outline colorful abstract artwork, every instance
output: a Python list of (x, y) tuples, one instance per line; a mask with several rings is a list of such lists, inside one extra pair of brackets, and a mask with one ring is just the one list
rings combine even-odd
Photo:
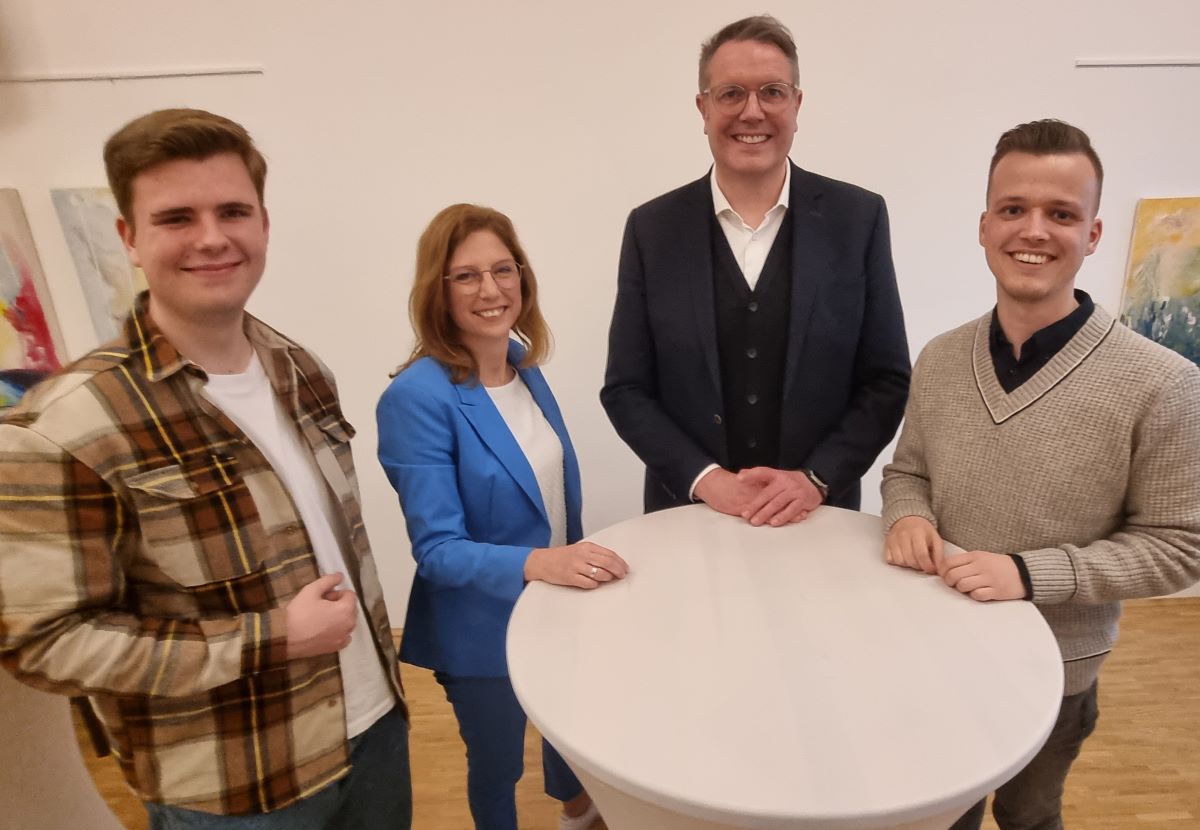
[(59, 367), (63, 348), (52, 306), (19, 194), (15, 189), (0, 189), (0, 410), (14, 405), (29, 386)]
[(96, 334), (101, 343), (116, 337), (138, 293), (146, 287), (143, 272), (131, 264), (116, 228), (118, 209), (111, 193), (107, 188), (53, 189), (51, 194), (69, 250), (76, 268)]
[(1131, 247), (1124, 288), (1121, 321), (1143, 335), (1176, 351), (1200, 365), (1200, 197), (1139, 200), (1136, 211)]

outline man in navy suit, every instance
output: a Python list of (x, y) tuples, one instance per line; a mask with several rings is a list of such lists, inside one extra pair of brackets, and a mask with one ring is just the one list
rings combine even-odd
[(822, 502), (856, 509), (860, 502), (860, 479), (893, 436), (903, 415), (911, 367), (891, 256), (887, 209), (880, 195), (799, 169), (788, 160), (801, 100), (796, 47), (788, 30), (771, 16), (757, 16), (729, 24), (701, 47), (697, 103), (715, 162), (709, 175), (636, 208), (628, 219), (620, 258), (618, 294), (611, 326), (607, 372), (600, 399), (618, 432), (647, 466), (644, 501), (647, 512), (701, 500), (720, 512), (775, 526), (802, 520)]

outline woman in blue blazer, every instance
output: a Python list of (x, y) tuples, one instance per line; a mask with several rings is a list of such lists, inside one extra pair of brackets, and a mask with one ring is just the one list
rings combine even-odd
[[(625, 576), (628, 566), (616, 553), (582, 539), (579, 467), (558, 406), (537, 365), (548, 352), (549, 332), (538, 308), (536, 279), (508, 217), (487, 208), (459, 203), (440, 212), (421, 236), (409, 311), (418, 343), (377, 406), (380, 460), (400, 499), (417, 567), (409, 602), (400, 659), (433, 670), (453, 706), (467, 750), (469, 803), (477, 830), (515, 830), (515, 786), (522, 773), (525, 718), (509, 682), (505, 653), (505, 633), (511, 611), (525, 584), (535, 579), (589, 590)], [(553, 748), (542, 742), (546, 792), (565, 803), (560, 828), (582, 830), (596, 819), (596, 811), (582, 786)]]

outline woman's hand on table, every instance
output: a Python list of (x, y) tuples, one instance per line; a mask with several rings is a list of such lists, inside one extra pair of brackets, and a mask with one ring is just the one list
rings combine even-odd
[(628, 574), (628, 565), (620, 556), (611, 550), (588, 541), (581, 541), (574, 544), (550, 548), (539, 548), (532, 550), (525, 562), (524, 577), (526, 581), (540, 580), (550, 583), (588, 589), (593, 589), (603, 584), (623, 578)]

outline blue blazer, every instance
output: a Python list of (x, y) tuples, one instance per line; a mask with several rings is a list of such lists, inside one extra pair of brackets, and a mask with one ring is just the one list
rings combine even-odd
[[(524, 586), (523, 567), (530, 550), (550, 544), (550, 526), (532, 468), (484, 387), (475, 381), (453, 384), (446, 368), (432, 358), (422, 358), (395, 377), (377, 404), (379, 459), (399, 497), (417, 566), (408, 606), (400, 660), (456, 676), (506, 676), (505, 635), (511, 611)], [(563, 445), (568, 543), (581, 539), (581, 488), (578, 464), (560, 410), (541, 372), (535, 367), (517, 371)], [(525, 350), (515, 340), (509, 347), (509, 362), (517, 365)]]

